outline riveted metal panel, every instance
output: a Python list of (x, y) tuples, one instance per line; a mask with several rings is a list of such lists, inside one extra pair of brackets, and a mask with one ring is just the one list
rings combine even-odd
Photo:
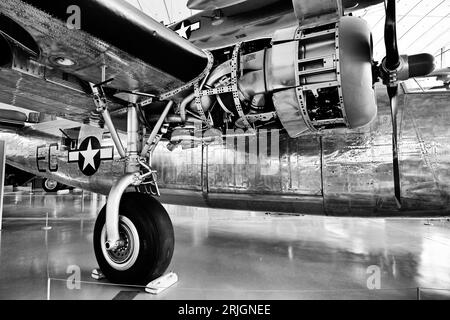
[[(286, 133), (279, 135), (278, 131), (267, 133), (259, 132), (258, 139), (251, 137), (240, 137), (232, 140), (228, 145), (213, 145), (208, 147), (208, 188), (210, 193), (235, 193), (258, 194), (301, 195), (321, 196), (320, 144), (318, 139), (309, 137), (296, 139), (289, 138)], [(240, 151), (238, 139), (242, 139), (245, 144), (245, 155)], [(259, 153), (255, 152), (258, 147)], [(280, 147), (275, 147), (276, 143)]]
[(400, 143), (400, 167), (402, 182), (402, 196), (407, 199), (406, 203), (407, 209), (426, 210), (448, 210), (450, 202), (450, 148), (449, 144), (450, 138), (450, 117), (448, 111), (450, 104), (450, 93), (428, 93), (426, 94), (410, 94), (406, 96), (405, 102), (408, 107), (403, 110), (403, 115), (401, 119)]
[(171, 152), (166, 147), (168, 142), (161, 142), (155, 150), (154, 152), (153, 161), (158, 172), (158, 183), (161, 188), (167, 188), (193, 190), (202, 191), (202, 146), (186, 149), (178, 148)]
[(247, 136), (228, 138), (224, 144), (215, 144), (203, 147), (203, 155), (201, 146), (183, 150), (178, 148), (171, 152), (166, 149), (164, 141), (155, 151), (153, 161), (158, 172), (161, 188), (167, 188), (202, 191), (209, 194), (224, 193), (234, 194), (265, 195), (290, 195), (294, 196), (305, 195), (322, 197), (321, 174), (321, 159), (320, 142), (318, 137), (307, 137), (299, 139), (293, 139), (284, 134), (280, 134), (277, 130), (272, 132), (259, 132), (258, 138)]
[(354, 132), (348, 131), (344, 134), (329, 133), (323, 137), (323, 151), (324, 199), (326, 213), (330, 215), (393, 216), (397, 214), (419, 215), (434, 211), (444, 215), (449, 213), (449, 172), (448, 147), (450, 118), (443, 115), (448, 107), (448, 94), (433, 94), (416, 96), (412, 95), (402, 95), (399, 100), (400, 173), (402, 192), (402, 210), (398, 210), (395, 205), (392, 161), (391, 120), (388, 98), (383, 87), (379, 87), (377, 91), (378, 101), (378, 116), (370, 126)]

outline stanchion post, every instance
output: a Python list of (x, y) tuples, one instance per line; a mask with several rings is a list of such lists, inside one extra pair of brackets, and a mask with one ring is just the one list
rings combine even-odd
[(0, 141), (0, 232), (2, 229), (2, 225), (3, 205), (4, 190), (5, 178), (5, 172), (6, 152), (5, 143), (4, 141)]

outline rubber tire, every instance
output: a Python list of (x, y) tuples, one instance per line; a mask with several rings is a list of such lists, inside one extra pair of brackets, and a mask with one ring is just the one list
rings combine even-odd
[(116, 270), (108, 263), (103, 254), (101, 246), (101, 234), (105, 224), (106, 212), (106, 204), (98, 215), (95, 225), (93, 238), (95, 255), (100, 269), (109, 281), (118, 284), (145, 285), (164, 274), (170, 264), (173, 254), (175, 240), (173, 226), (169, 216), (163, 206), (154, 198), (147, 194), (133, 193), (127, 193), (122, 196), (119, 211), (119, 215), (123, 215), (130, 219), (136, 228), (139, 236), (140, 246), (140, 251), (136, 261), (128, 270), (120, 271)]
[(62, 188), (62, 185), (59, 183), (57, 183), (56, 187), (54, 189), (50, 189), (46, 187), (46, 184), (45, 184), (48, 179), (45, 178), (42, 182), (42, 186), (43, 190), (47, 192), (48, 193), (54, 193), (58, 191)]

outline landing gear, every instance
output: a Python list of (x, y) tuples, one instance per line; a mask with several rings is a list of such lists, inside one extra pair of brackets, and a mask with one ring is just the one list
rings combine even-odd
[(60, 184), (57, 181), (49, 179), (44, 179), (42, 182), (42, 189), (48, 193), (53, 193), (58, 191), (64, 186)]
[(122, 196), (119, 208), (119, 232), (121, 245), (111, 251), (106, 248), (106, 205), (101, 211), (96, 222), (94, 232), (94, 248), (97, 261), (102, 272), (110, 281), (120, 284), (126, 284), (145, 285), (164, 274), (171, 261), (174, 249), (174, 233), (171, 221), (164, 207), (155, 199), (149, 195), (136, 193), (127, 193)]
[(101, 113), (117, 150), (125, 164), (125, 174), (114, 183), (109, 194), (107, 204), (101, 211), (96, 222), (94, 232), (94, 250), (100, 269), (100, 273), (114, 283), (121, 284), (147, 285), (153, 280), (162, 276), (170, 264), (174, 248), (174, 233), (172, 224), (167, 213), (161, 204), (150, 195), (142, 193), (124, 193), (130, 187), (159, 196), (159, 190), (156, 179), (156, 173), (151, 166), (152, 153), (162, 136), (162, 130), (166, 116), (173, 106), (173, 101), (169, 102), (157, 123), (154, 127), (147, 142), (142, 141), (144, 135), (139, 133), (141, 126), (138, 114), (139, 103), (130, 103), (127, 109), (127, 149), (123, 147), (122, 142), (115, 128), (107, 107), (108, 101), (101, 85), (114, 79), (106, 81), (105, 73), (106, 67), (102, 67), (102, 84), (95, 85), (91, 84), (95, 104), (99, 113)]

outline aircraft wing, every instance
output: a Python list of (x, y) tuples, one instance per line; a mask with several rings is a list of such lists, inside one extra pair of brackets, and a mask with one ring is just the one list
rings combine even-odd
[[(89, 83), (99, 84), (104, 80), (114, 79), (105, 86), (109, 91), (120, 97), (120, 93), (132, 91), (158, 96), (176, 89), (195, 79), (208, 67), (209, 59), (206, 53), (164, 26), (126, 2), (119, 0), (8, 0), (0, 2), (0, 46), (2, 50), (0, 80), (0, 102), (25, 108), (53, 113), (66, 113), (82, 116), (95, 108), (90, 96)], [(111, 110), (121, 108), (124, 102), (118, 99), (112, 98)]]

